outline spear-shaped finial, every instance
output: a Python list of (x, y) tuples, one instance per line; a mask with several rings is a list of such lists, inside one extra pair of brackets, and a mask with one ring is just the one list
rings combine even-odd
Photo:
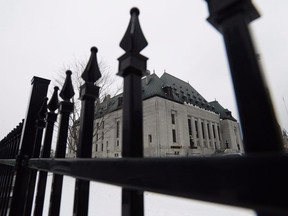
[(140, 12), (139, 13), (139, 9), (134, 7), (130, 11), (131, 16), (129, 24), (125, 34), (123, 38), (120, 43), (120, 47), (126, 51), (127, 52), (138, 53), (145, 48), (148, 44), (148, 43), (142, 31), (138, 17)]
[(66, 72), (66, 76), (65, 83), (64, 81), (63, 87), (60, 93), (60, 97), (65, 101), (69, 101), (74, 95), (75, 94), (72, 83), (71, 76), (72, 72), (69, 70), (67, 70)]
[(54, 91), (48, 104), (48, 108), (53, 114), (56, 110), (57, 108), (58, 110), (59, 104), (58, 93), (59, 87), (55, 86), (54, 89)]
[(146, 63), (148, 58), (140, 54), (140, 51), (144, 49), (148, 44), (140, 26), (139, 20), (138, 18), (139, 14), (139, 10), (136, 8), (132, 8), (130, 11), (131, 16), (129, 24), (125, 34), (123, 38), (120, 43), (120, 47), (127, 52), (119, 58), (118, 57), (119, 63), (119, 70), (117, 75), (124, 77), (129, 73), (131, 73), (133, 68), (133, 73), (137, 73), (140, 77), (147, 75)]
[(38, 114), (40, 120), (41, 118), (41, 120), (45, 119), (47, 111), (47, 103), (48, 99), (46, 96), (43, 100), (43, 101), (42, 105)]
[(96, 47), (92, 47), (91, 49), (91, 53), (90, 58), (84, 71), (81, 76), (85, 82), (90, 83), (95, 83), (99, 78), (100, 80), (101, 75), (98, 64), (97, 59), (97, 55), (98, 49)]

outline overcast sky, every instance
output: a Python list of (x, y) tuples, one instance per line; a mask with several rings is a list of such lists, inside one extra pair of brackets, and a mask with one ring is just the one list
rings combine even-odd
[[(136, 5), (140, 10), (140, 24), (149, 44), (142, 53), (149, 58), (148, 63), (148, 69), (161, 77), (164, 71), (188, 82), (204, 97), (209, 101), (216, 99), (226, 108), (230, 109), (235, 117), (239, 120), (222, 36), (205, 20), (208, 16), (207, 3), (203, 0), (181, 0), (175, 1), (159, 0), (155, 1), (131, 0), (112, 0), (108, 1), (88, 0), (74, 1), (76, 0), (48, 1), (29, 0), (23, 1), (9, 0), (0, 0), (0, 96), (1, 100), (0, 127), (0, 139), (18, 124), (25, 115), (30, 91), (30, 82), (33, 76), (37, 76), (53, 80), (58, 76), (59, 72), (65, 73), (62, 66), (72, 64), (79, 59), (89, 58), (91, 46), (97, 46), (99, 50), (98, 55), (99, 59), (103, 61), (112, 74), (116, 74), (118, 66), (117, 58), (125, 52), (118, 46), (127, 27), (130, 17), (129, 10)], [(275, 109), (281, 126), (288, 129), (288, 115), (285, 105), (288, 100), (287, 72), (288, 68), (287, 60), (288, 46), (287, 0), (253, 0), (262, 16), (253, 22), (250, 26), (259, 55), (260, 54), (265, 76), (275, 105)]]

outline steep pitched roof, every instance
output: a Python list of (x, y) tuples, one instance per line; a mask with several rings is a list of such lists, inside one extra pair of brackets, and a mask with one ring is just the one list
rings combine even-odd
[(152, 74), (147, 76), (142, 79), (142, 96), (143, 100), (147, 99), (151, 97), (156, 96), (165, 97), (165, 94), (163, 90), (162, 91), (162, 86), (164, 86), (164, 84), (162, 80), (154, 73)]
[[(160, 78), (154, 73), (147, 76), (142, 79), (142, 99), (144, 100), (148, 99), (152, 97), (158, 96), (175, 102), (185, 104), (183, 103), (191, 104), (200, 108), (204, 109), (220, 114), (220, 118), (224, 119), (228, 119), (236, 121), (231, 114), (229, 110), (225, 109), (216, 101), (210, 103), (197, 91), (187, 82), (184, 81), (165, 72)], [(95, 117), (97, 118), (111, 112), (122, 108), (123, 93), (121, 93), (112, 98), (108, 98), (101, 103), (98, 103), (96, 107)]]
[(164, 85), (170, 86), (172, 89), (174, 94), (176, 95), (175, 100), (182, 103), (188, 103), (198, 107), (212, 111), (214, 111), (214, 108), (209, 104), (205, 98), (188, 83), (165, 72), (161, 77), (160, 79), (166, 84)]
[(221, 106), (219, 102), (215, 100), (216, 101), (209, 102), (211, 105), (212, 106), (214, 107), (216, 112), (220, 114), (220, 118), (223, 119), (228, 119), (233, 121), (237, 121), (232, 115), (231, 111), (228, 110)]

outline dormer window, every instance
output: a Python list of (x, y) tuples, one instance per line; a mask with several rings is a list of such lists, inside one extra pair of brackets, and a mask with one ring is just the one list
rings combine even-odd
[(172, 96), (173, 98), (172, 87), (168, 86), (164, 86), (166, 87), (163, 87), (163, 90), (166, 96), (171, 98)]

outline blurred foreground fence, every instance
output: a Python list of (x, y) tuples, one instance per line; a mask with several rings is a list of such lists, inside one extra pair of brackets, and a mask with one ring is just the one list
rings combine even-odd
[[(241, 157), (185, 158), (143, 158), (142, 135), (143, 128), (142, 111), (141, 78), (145, 75), (147, 58), (140, 53), (148, 44), (141, 30), (138, 18), (139, 12), (137, 8), (132, 8), (130, 23), (120, 45), (125, 52), (119, 59), (119, 70), (118, 75), (124, 77), (123, 124), (123, 134), (122, 159), (91, 159), (94, 111), (95, 101), (99, 96), (99, 87), (94, 84), (101, 76), (96, 58), (97, 49), (93, 47), (89, 61), (82, 75), (85, 82), (81, 87), (80, 97), (82, 101), (80, 123), (80, 134), (76, 159), (65, 159), (69, 115), (73, 110), (71, 99), (74, 94), (71, 78), (71, 71), (66, 71), (66, 80), (60, 92), (61, 102), (58, 101), (58, 88), (54, 87), (54, 92), (48, 103), (47, 92), (50, 81), (35, 76), (32, 81), (32, 91), (25, 120), (21, 123), (0, 142), (0, 215), (42, 215), (47, 176), (47, 172), (52, 172), (53, 176), (49, 210), (49, 216), (59, 215), (60, 210), (63, 174), (76, 178), (73, 215), (83, 216), (88, 214), (89, 181), (98, 181), (122, 187), (122, 216), (144, 215), (143, 200), (143, 192), (147, 191), (254, 209), (258, 215), (288, 215), (288, 202), (285, 198), (288, 193), (288, 176), (285, 171), (288, 161), (287, 155), (283, 153), (283, 147), (280, 129), (277, 123), (269, 95), (261, 74), (247, 24), (260, 16), (249, 0), (207, 0), (210, 15), (208, 20), (223, 36), (229, 61), (244, 138), (245, 156)], [(50, 154), (54, 124), (59, 114), (59, 124), (55, 158), (50, 158)]]

